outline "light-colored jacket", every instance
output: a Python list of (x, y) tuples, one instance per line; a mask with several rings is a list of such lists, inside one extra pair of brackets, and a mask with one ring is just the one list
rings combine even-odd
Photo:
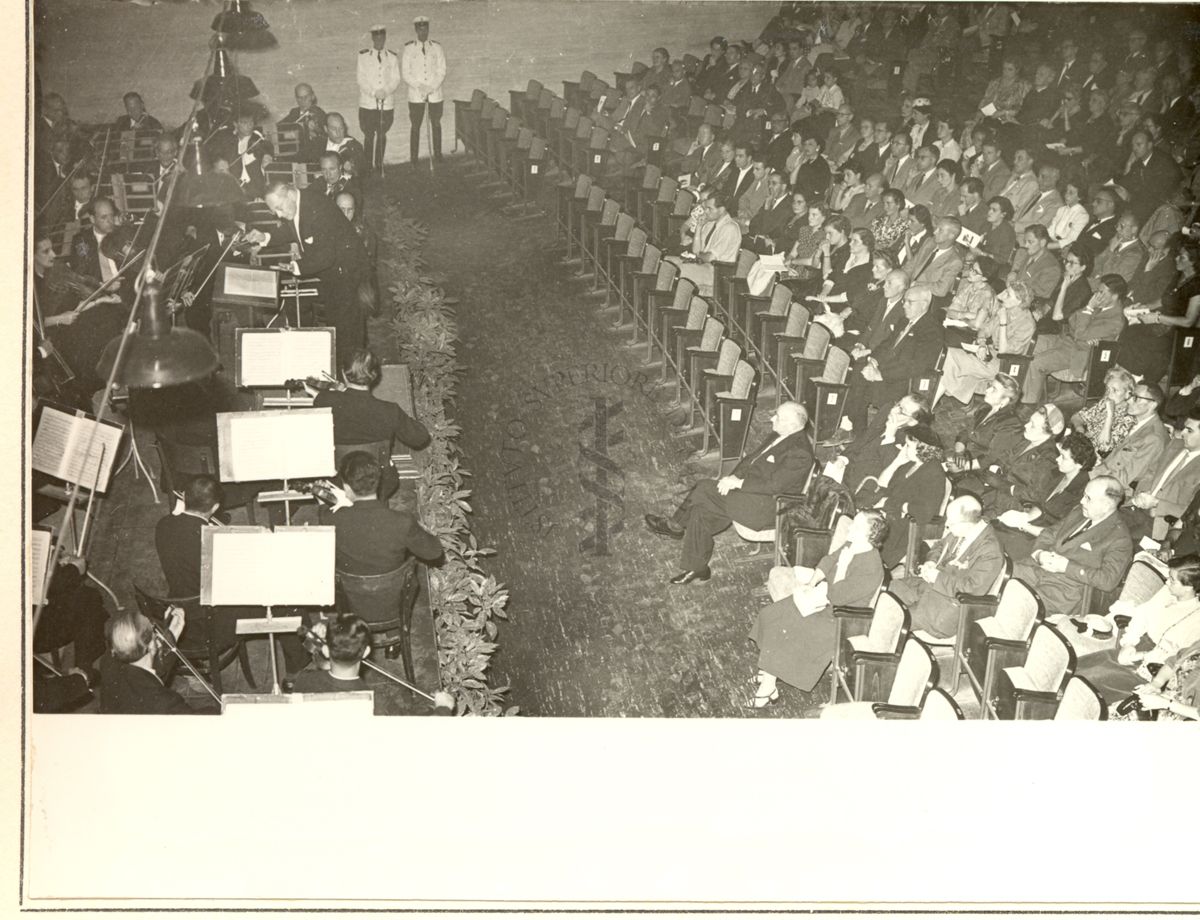
[(442, 86), (447, 70), (445, 54), (439, 42), (430, 39), (423, 44), (416, 40), (408, 41), (404, 48), (402, 62), (403, 81), (408, 85), (408, 103), (422, 103), (426, 101), (437, 103), (443, 101)]
[(394, 108), (394, 94), (401, 81), (399, 60), (394, 51), (385, 48), (381, 52), (369, 47), (359, 52), (357, 63), (357, 82), (360, 90), (359, 107), (366, 109), (376, 109), (379, 104), (375, 94), (382, 90), (386, 95), (382, 102), (382, 108), (387, 112)]

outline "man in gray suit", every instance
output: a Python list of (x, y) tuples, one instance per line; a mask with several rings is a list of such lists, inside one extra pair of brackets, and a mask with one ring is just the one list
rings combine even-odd
[(1123, 485), (1112, 476), (1102, 475), (1095, 478), (1086, 486), (1078, 508), (1072, 511), (1055, 526), (1044, 529), (1037, 538), (1029, 558), (1017, 561), (1014, 567), (1014, 577), (1021, 579), (1042, 599), (1048, 621), (1058, 624), (1074, 614), (1089, 612), (1079, 610), (1088, 585), (1105, 592), (1115, 589), (1122, 579), (1132, 559), (1133, 545), (1129, 530), (1116, 510), (1123, 496)]
[(946, 510), (946, 532), (918, 571), (892, 583), (891, 591), (909, 606), (913, 629), (923, 629), (938, 638), (954, 637), (958, 627), (958, 607), (956, 596), (960, 593), (979, 595), (990, 592), (1003, 567), (1004, 552), (996, 534), (982, 515), (982, 506), (975, 496), (965, 495), (952, 500)]

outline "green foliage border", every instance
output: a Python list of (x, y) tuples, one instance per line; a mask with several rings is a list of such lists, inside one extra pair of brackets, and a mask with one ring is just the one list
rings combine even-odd
[(385, 219), (388, 251), (380, 253), (380, 266), (386, 270), (390, 295), (390, 330), (401, 359), (411, 370), (415, 411), (432, 436), (418, 484), (418, 500), (423, 525), (438, 536), (445, 550), (445, 565), (429, 570), (430, 606), (434, 610), (441, 686), (456, 697), (456, 713), (476, 715), (513, 715), (519, 707), (504, 705), (509, 687), (489, 687), (488, 669), (497, 646), (498, 620), (507, 620), (508, 591), (483, 569), (482, 559), (495, 551), (478, 545), (469, 525), (471, 491), (463, 486), (470, 473), (462, 465), (458, 440), (462, 429), (451, 417), (463, 368), (457, 359), (457, 320), (436, 279), (428, 276), (420, 254), (428, 233), (418, 222), (392, 214)]

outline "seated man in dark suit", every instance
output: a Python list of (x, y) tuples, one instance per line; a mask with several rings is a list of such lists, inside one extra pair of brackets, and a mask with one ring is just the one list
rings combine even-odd
[(853, 494), (866, 477), (877, 477), (895, 458), (899, 450), (898, 432), (915, 425), (932, 426), (933, 416), (925, 400), (918, 395), (907, 394), (896, 402), (887, 412), (878, 412), (867, 427), (850, 441), (849, 437), (836, 439), (839, 443), (847, 441), (843, 456), (834, 461), (844, 467), (842, 482)]
[(1022, 428), (996, 438), (987, 453), (967, 463), (967, 471), (955, 484), (955, 494), (971, 493), (981, 499), (989, 517), (1028, 503), (1039, 503), (1044, 500), (1058, 479), (1055, 468), (1058, 454), (1054, 439), (1063, 432), (1065, 424), (1061, 411), (1053, 404), (1047, 404), (1032, 412)]
[[(313, 630), (323, 640), (321, 650), (328, 669), (318, 667), (315, 663), (297, 676), (289, 692), (308, 693), (324, 693), (375, 690), (374, 711), (376, 715), (404, 714), (392, 702), (389, 696), (369, 684), (362, 675), (363, 662), (371, 653), (371, 638), (368, 624), (361, 617), (347, 613), (341, 613), (314, 625)], [(435, 715), (453, 715), (454, 701), (453, 695), (439, 690), (435, 695)]]
[[(260, 608), (244, 607), (199, 608), (198, 602), (201, 586), (202, 527), (221, 523), (214, 518), (220, 507), (223, 497), (221, 485), (211, 476), (201, 475), (191, 479), (184, 490), (182, 510), (178, 514), (169, 513), (159, 520), (155, 529), (155, 545), (170, 597), (179, 600), (194, 598), (188, 613), (195, 626), (208, 625), (204, 618), (213, 617), (212, 625), (214, 640), (220, 649), (236, 643), (236, 620), (261, 616)], [(303, 669), (309, 659), (296, 636), (282, 635), (280, 639), (288, 675)]]
[(1114, 590), (1125, 575), (1133, 555), (1133, 544), (1127, 527), (1117, 512), (1124, 491), (1119, 481), (1110, 476), (1097, 476), (1086, 486), (1078, 508), (1073, 510), (1056, 525), (1045, 529), (1037, 538), (1029, 558), (1015, 561), (1014, 574), (1032, 588), (1043, 601), (1048, 621), (1057, 624), (1069, 617), (1089, 613), (1080, 609), (1085, 589), (1088, 585), (1105, 592)]
[(972, 413), (969, 425), (958, 432), (956, 439), (956, 454), (947, 460), (948, 470), (952, 472), (965, 472), (971, 459), (988, 453), (995, 439), (1002, 436), (1014, 436), (1022, 429), (1023, 424), (1018, 411), (1020, 388), (1015, 378), (1003, 373), (996, 375), (983, 394), (984, 405)]
[(315, 93), (308, 83), (300, 83), (295, 88), (294, 94), (297, 103), (278, 124), (280, 127), (294, 125), (298, 127), (300, 132), (299, 158), (301, 162), (313, 163), (325, 148), (326, 139), (325, 130), (326, 113), (317, 104)]
[(982, 506), (974, 496), (960, 496), (949, 503), (946, 512), (946, 532), (916, 573), (893, 581), (890, 590), (910, 608), (912, 628), (925, 630), (941, 640), (956, 635), (958, 620), (957, 593), (983, 595), (989, 593), (1003, 566), (1004, 552), (993, 529), (982, 517)]
[(750, 219), (743, 245), (761, 254), (774, 252), (776, 247), (775, 239), (782, 235), (792, 217), (792, 207), (785, 176), (779, 172), (770, 172), (767, 182), (767, 198), (760, 210)]
[[(343, 374), (345, 389), (314, 390), (314, 408), (330, 407), (333, 413), (335, 445), (348, 446), (387, 442), (387, 456), (378, 459), (384, 462), (393, 453), (395, 441), (415, 450), (423, 449), (430, 444), (430, 435), (425, 426), (411, 417), (395, 403), (377, 398), (370, 391), (381, 380), (379, 361), (369, 349), (361, 349), (354, 354)], [(386, 499), (395, 491), (397, 481), (395, 472), (389, 463), (384, 463), (382, 496)]]
[(1039, 501), (1022, 502), (1020, 508), (1011, 508), (998, 515), (993, 523), (1002, 545), (1011, 558), (1024, 558), (1032, 552), (1034, 540), (1045, 529), (1058, 523), (1076, 507), (1090, 478), (1088, 474), (1098, 459), (1090, 438), (1080, 432), (1070, 432), (1061, 437), (1057, 445), (1057, 468), (1060, 475), (1045, 498)]
[(674, 585), (707, 580), (712, 576), (708, 564), (714, 545), (714, 536), (727, 528), (735, 521), (753, 529), (769, 528), (774, 520), (776, 495), (801, 491), (805, 486), (814, 461), (810, 439), (804, 432), (808, 422), (807, 410), (798, 403), (788, 401), (780, 404), (772, 417), (773, 437), (759, 449), (744, 456), (732, 473), (718, 480), (706, 479), (697, 483), (671, 517), (649, 514), (644, 519), (652, 532), (683, 541), (681, 564), (684, 571), (670, 579)]
[(854, 428), (860, 430), (866, 425), (868, 405), (888, 406), (908, 391), (913, 376), (932, 369), (943, 346), (943, 328), (937, 317), (930, 310), (932, 290), (922, 285), (912, 285), (905, 293), (903, 308), (906, 322), (899, 324), (895, 335), (885, 338), (881, 346), (873, 351), (852, 381), (848, 393), (845, 414)]
[[(135, 611), (128, 611), (113, 619), (109, 653), (101, 659), (100, 668), (101, 675), (100, 712), (116, 714), (192, 714), (215, 711), (211, 708), (193, 709), (180, 694), (169, 687), (172, 653), (145, 616)], [(167, 628), (177, 640), (185, 625), (184, 611), (173, 607), (167, 617)]]
[(407, 512), (390, 508), (378, 498), (380, 471), (377, 459), (365, 452), (357, 451), (345, 456), (338, 473), (344, 493), (333, 509), (321, 508), (321, 523), (334, 526), (336, 530), (336, 568), (338, 572), (354, 575), (380, 575), (396, 571), (412, 554), (430, 563), (442, 557), (443, 549), (437, 537), (423, 528), (415, 516)]

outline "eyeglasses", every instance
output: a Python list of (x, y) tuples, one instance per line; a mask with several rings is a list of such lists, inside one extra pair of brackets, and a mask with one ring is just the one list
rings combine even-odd
[(1134, 400), (1153, 402), (1157, 402), (1156, 397), (1147, 394), (1135, 392), (1131, 398)]

